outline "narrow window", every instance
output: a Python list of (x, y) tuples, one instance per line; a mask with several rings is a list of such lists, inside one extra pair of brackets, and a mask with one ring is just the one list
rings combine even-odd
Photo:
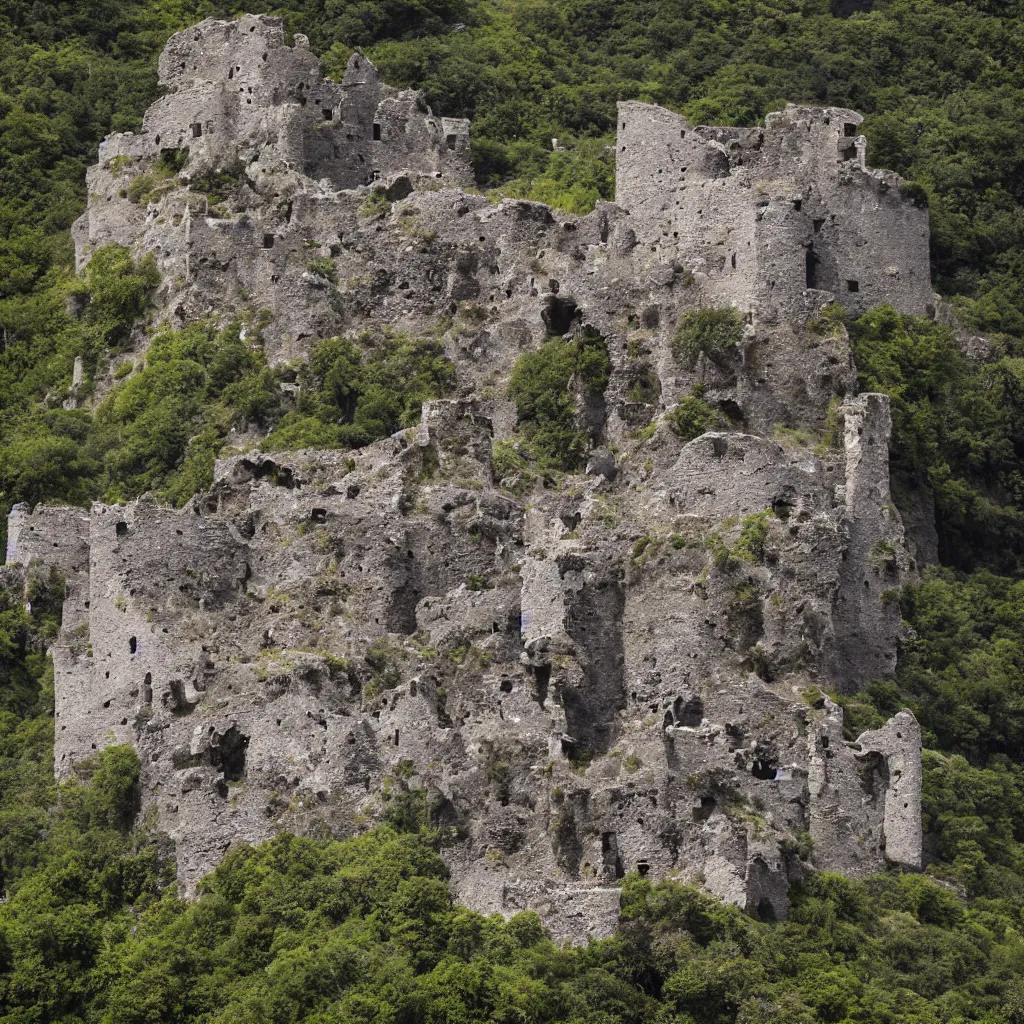
[(818, 280), (817, 278), (819, 259), (812, 246), (808, 246), (806, 251), (805, 262), (805, 287), (809, 289), (818, 289)]
[(733, 269), (736, 269), (737, 263), (737, 256), (734, 252), (731, 257), (731, 265)]
[(152, 673), (147, 672), (145, 676), (143, 687), (143, 704), (152, 704), (153, 689), (152, 686)]
[(819, 233), (824, 223), (824, 219), (815, 219), (813, 222), (813, 228), (815, 233)]
[(457, 138), (456, 134), (448, 134), (446, 137), (446, 144), (448, 149), (453, 150), (456, 148)]
[(193, 138), (200, 138), (203, 133), (202, 124), (198, 122), (191, 125), (191, 129)]
[(381, 125), (378, 123), (373, 123), (373, 141), (381, 141)]
[(324, 120), (328, 121), (333, 120), (333, 110), (330, 108), (322, 108), (322, 112)]
[(273, 234), (263, 234), (262, 249), (271, 249), (274, 244), (274, 238)]
[(137, 650), (137, 638), (133, 636), (129, 638), (129, 650), (132, 655), (136, 654)]
[(116, 538), (121, 538), (128, 534), (128, 527), (127, 523), (123, 521), (119, 521), (115, 527)]
[(794, 211), (800, 212), (802, 205), (802, 199), (795, 199), (792, 204)]

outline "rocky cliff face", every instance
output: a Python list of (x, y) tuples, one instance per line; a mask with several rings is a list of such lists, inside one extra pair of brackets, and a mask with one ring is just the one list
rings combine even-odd
[[(178, 512), (143, 499), (124, 507), (14, 509), (7, 563), (54, 565), (68, 582), (62, 633), (55, 646), (58, 776), (107, 743), (132, 742), (141, 754), (148, 801), (175, 842), (180, 876), (189, 888), (238, 840), (259, 841), (281, 828), (354, 832), (387, 815), (440, 824), (458, 897), (481, 911), (538, 908), (556, 932), (579, 938), (614, 926), (623, 872), (692, 878), (755, 913), (784, 915), (789, 883), (812, 866), (855, 873), (920, 864), (920, 730), (909, 711), (853, 742), (844, 741), (841, 709), (825, 695), (893, 672), (899, 623), (895, 594), (912, 564), (888, 489), (888, 399), (857, 394), (846, 334), (816, 319), (824, 302), (887, 302), (917, 313), (929, 303), (926, 214), (900, 195), (898, 177), (866, 170), (854, 112), (790, 107), (761, 130), (692, 128), (666, 110), (623, 104), (618, 200), (581, 219), (518, 200), (493, 205), (469, 189), (468, 124), (435, 117), (418, 94), (386, 88), (367, 59), (355, 54), (341, 86), (326, 81), (300, 38), (289, 48), (274, 18), (204, 23), (171, 39), (160, 65), (166, 95), (147, 113), (144, 134), (109, 138), (89, 175), (90, 209), (75, 228), (80, 263), (109, 241), (156, 254), (163, 278), (154, 319), (180, 325), (207, 314), (226, 320), (252, 302), (271, 311), (264, 342), (275, 361), (304, 357), (318, 338), (391, 329), (440, 337), (457, 373), (452, 395), (425, 406), (420, 426), (355, 452), (233, 453), (218, 462), (214, 486)], [(594, 446), (585, 472), (512, 479), (491, 453), (517, 426), (506, 383), (513, 363), (548, 336), (599, 337), (612, 365), (607, 388), (577, 401), (577, 418)], [(681, 359), (672, 338), (688, 311), (731, 304), (743, 315), (742, 340), (720, 356)], [(664, 418), (697, 384), (725, 426), (684, 443)], [(653, 188), (690, 132), (682, 183)], [(635, 135), (640, 114), (672, 135)], [(309, 270), (309, 251), (331, 262), (331, 273)], [(829, 446), (824, 427), (842, 418), (844, 432)], [(219, 174), (220, 195), (199, 189)]]

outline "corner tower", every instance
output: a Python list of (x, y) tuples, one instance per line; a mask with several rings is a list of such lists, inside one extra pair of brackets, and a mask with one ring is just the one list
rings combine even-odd
[(684, 117), (650, 104), (620, 103), (616, 152), (616, 202), (630, 211), (639, 242), (655, 250), (669, 250), (705, 281), (715, 298), (763, 313), (793, 313), (832, 296), (853, 314), (887, 302), (902, 312), (925, 315), (931, 308), (928, 211), (895, 173), (866, 167), (866, 139), (858, 132), (863, 117), (850, 109), (790, 106), (768, 115), (764, 129), (694, 126)]

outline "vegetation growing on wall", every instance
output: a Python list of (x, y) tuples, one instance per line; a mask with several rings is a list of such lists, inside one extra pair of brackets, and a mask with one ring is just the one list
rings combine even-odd
[(590, 399), (600, 399), (608, 385), (612, 366), (604, 340), (595, 329), (586, 326), (569, 341), (559, 337), (549, 338), (538, 350), (526, 353), (517, 360), (510, 378), (509, 393), (516, 405), (519, 424), (542, 468), (570, 470), (582, 467), (591, 446), (591, 440), (584, 424), (584, 407)]
[(343, 338), (332, 338), (319, 342), (297, 374), (302, 389), (295, 409), (287, 414), (261, 445), (266, 452), (290, 449), (361, 447), (418, 423), (423, 402), (446, 394), (455, 385), (454, 367), (436, 340), (398, 334), (361, 338), (361, 347)]
[(692, 368), (701, 355), (713, 363), (724, 364), (740, 342), (742, 335), (742, 318), (739, 311), (731, 307), (704, 308), (687, 312), (681, 317), (672, 341), (673, 352), (684, 364)]

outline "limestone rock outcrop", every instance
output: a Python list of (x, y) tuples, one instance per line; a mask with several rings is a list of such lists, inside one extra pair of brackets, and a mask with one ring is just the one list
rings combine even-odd
[[(111, 241), (155, 254), (162, 276), (153, 319), (179, 326), (204, 315), (226, 320), (252, 304), (270, 311), (263, 341), (273, 362), (304, 357), (318, 338), (388, 329), (440, 336), (459, 380), (451, 397), (425, 404), (420, 426), (356, 451), (225, 454), (211, 488), (177, 511), (144, 498), (123, 507), (14, 509), (9, 520), (7, 563), (58, 569), (67, 585), (62, 631), (54, 645), (57, 776), (109, 743), (133, 743), (142, 760), (146, 800), (174, 842), (181, 880), (191, 889), (235, 841), (258, 841), (283, 828), (351, 833), (389, 816), (439, 825), (458, 898), (485, 912), (538, 908), (556, 933), (579, 939), (614, 927), (623, 873), (693, 879), (754, 913), (785, 915), (789, 883), (815, 867), (855, 873), (921, 865), (921, 732), (909, 711), (854, 740), (844, 737), (842, 709), (828, 696), (893, 673), (899, 632), (898, 587), (914, 567), (888, 487), (889, 400), (857, 391), (847, 336), (817, 319), (832, 299), (854, 312), (885, 301), (919, 314), (930, 306), (927, 219), (891, 173), (868, 171), (854, 111), (789, 107), (760, 129), (704, 128), (644, 103), (620, 105), (616, 199), (579, 218), (522, 200), (492, 203), (472, 190), (468, 123), (434, 116), (419, 93), (387, 88), (365, 56), (353, 55), (341, 86), (326, 80), (301, 38), (290, 48), (275, 18), (207, 21), (171, 39), (159, 66), (165, 94), (147, 113), (142, 134), (111, 136), (89, 174), (90, 207), (74, 231), (80, 265)], [(594, 448), (584, 472), (522, 483), (496, 473), (491, 447), (517, 427), (506, 381), (516, 359), (548, 338), (585, 328), (603, 338), (613, 369), (602, 399), (585, 413)], [(686, 312), (726, 304), (741, 311), (744, 337), (724, 358), (679, 359), (672, 340)], [(721, 418), (719, 428), (683, 443), (664, 416), (696, 387)]]

